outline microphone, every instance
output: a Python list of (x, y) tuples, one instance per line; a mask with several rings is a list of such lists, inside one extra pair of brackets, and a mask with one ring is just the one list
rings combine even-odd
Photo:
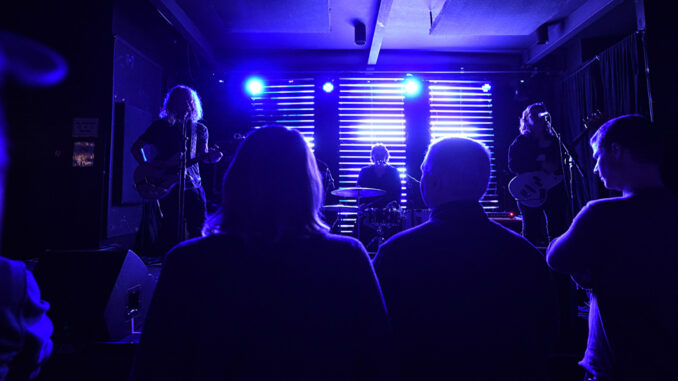
[(537, 115), (541, 118), (545, 117), (550, 116), (550, 113), (547, 111), (545, 111), (540, 113)]

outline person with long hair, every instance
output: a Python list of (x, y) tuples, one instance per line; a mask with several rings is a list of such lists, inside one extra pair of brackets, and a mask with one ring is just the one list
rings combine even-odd
[[(199, 236), (205, 220), (206, 206), (205, 193), (201, 184), (199, 161), (207, 163), (216, 163), (222, 158), (221, 152), (208, 149), (208, 128), (199, 121), (203, 118), (202, 104), (196, 90), (184, 85), (177, 85), (166, 94), (158, 120), (149, 126), (131, 147), (132, 154), (140, 165), (151, 165), (161, 173), (167, 174), (169, 183), (173, 183), (178, 177), (172, 169), (178, 169), (185, 149), (187, 162), (185, 174), (184, 211), (186, 230), (190, 239)], [(155, 256), (162, 255), (177, 243), (187, 238), (179, 232), (179, 204), (178, 200), (179, 194), (178, 186), (174, 186), (170, 192), (159, 200), (162, 217)], [(151, 162), (144, 147), (150, 145), (155, 148), (156, 154)], [(186, 127), (186, 136), (184, 136), (184, 127)]]
[(251, 132), (239, 148), (224, 177), (222, 210), (208, 221), (207, 236), (181, 243), (168, 253), (147, 317), (133, 374), (136, 380), (279, 380), (377, 380), (389, 378), (393, 370), (389, 359), (391, 338), (386, 311), (378, 282), (364, 246), (354, 238), (330, 234), (319, 214), (323, 197), (321, 178), (313, 153), (299, 132), (280, 126), (268, 126)]
[(549, 189), (542, 189), (545, 196), (540, 205), (529, 204), (523, 201), (517, 201), (523, 220), (522, 235), (536, 246), (545, 247), (551, 238), (563, 233), (566, 227), (566, 220), (567, 198), (563, 181), (559, 141), (551, 132), (545, 119), (548, 113), (542, 102), (532, 104), (526, 107), (521, 116), (519, 129), (520, 133), (509, 147), (509, 170), (518, 176), (524, 175), (531, 179), (535, 178), (535, 174), (543, 178), (554, 179), (555, 185)]

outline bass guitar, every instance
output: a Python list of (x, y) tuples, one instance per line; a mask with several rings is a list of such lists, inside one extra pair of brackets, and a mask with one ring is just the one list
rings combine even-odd
[[(158, 200), (168, 195), (179, 180), (179, 169), (181, 156), (178, 154), (167, 160), (155, 159), (147, 162), (141, 163), (136, 169), (134, 173), (134, 183), (135, 188), (142, 198), (150, 200)], [(210, 158), (217, 153), (222, 154), (217, 148), (210, 148), (208, 152), (199, 154), (195, 158), (186, 160), (186, 168), (187, 168), (203, 160)]]

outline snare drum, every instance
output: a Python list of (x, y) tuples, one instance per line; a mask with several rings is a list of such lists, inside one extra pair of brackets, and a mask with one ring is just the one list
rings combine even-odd
[(363, 210), (361, 213), (361, 219), (364, 223), (373, 228), (389, 228), (402, 226), (402, 214), (400, 209), (391, 208), (387, 209), (377, 208), (369, 208)]

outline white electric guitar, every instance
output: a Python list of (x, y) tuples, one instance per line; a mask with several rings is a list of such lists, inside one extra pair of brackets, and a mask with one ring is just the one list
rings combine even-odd
[(563, 176), (552, 174), (542, 171), (535, 171), (533, 172), (526, 172), (518, 175), (512, 179), (508, 185), (509, 191), (514, 198), (523, 205), (530, 207), (539, 207), (544, 203), (548, 195), (548, 191), (563, 180)]

